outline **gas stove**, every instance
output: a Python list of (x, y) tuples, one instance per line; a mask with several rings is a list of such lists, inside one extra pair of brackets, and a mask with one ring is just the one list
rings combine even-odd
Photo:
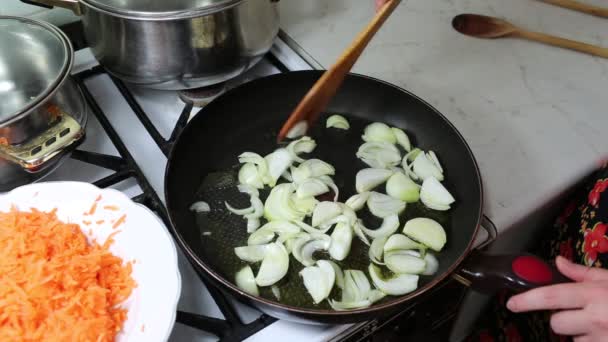
[[(174, 141), (190, 119), (199, 112), (200, 108), (226, 90), (260, 77), (288, 71), (313, 69), (320, 67), (285, 35), (281, 34), (270, 51), (263, 59), (244, 74), (219, 86), (185, 92), (151, 90), (126, 84), (108, 74), (96, 61), (90, 50), (83, 45), (80, 37), (74, 37), (73, 32), (82, 32), (73, 28), (66, 31), (77, 47), (73, 76), (82, 89), (89, 106), (89, 118), (86, 130), (86, 139), (60, 167), (44, 180), (49, 181), (68, 180), (88, 182), (103, 188), (109, 187), (122, 191), (154, 211), (169, 225), (164, 199), (164, 173), (168, 154)], [(182, 292), (178, 307), (177, 321), (169, 341), (238, 341), (242, 340), (261, 341), (289, 338), (290, 341), (362, 340), (374, 335), (383, 336), (382, 331), (391, 333), (403, 325), (402, 321), (414, 322), (413, 317), (426, 318), (413, 326), (424, 331), (438, 326), (439, 322), (447, 321), (446, 317), (452, 317), (458, 305), (462, 288), (448, 281), (446, 287), (436, 289), (424, 297), (445, 298), (440, 314), (430, 314), (428, 310), (438, 310), (435, 301), (421, 300), (414, 302), (397, 315), (351, 325), (303, 325), (275, 319), (237, 301), (217, 288), (207, 284), (205, 277), (196, 270), (182, 253), (178, 250), (180, 271), (182, 276)], [(446, 310), (449, 301), (455, 307), (451, 310)]]

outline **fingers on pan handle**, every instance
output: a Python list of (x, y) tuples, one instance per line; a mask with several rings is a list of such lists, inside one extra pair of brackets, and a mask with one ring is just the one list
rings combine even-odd
[(571, 281), (560, 273), (554, 265), (532, 254), (492, 255), (486, 254), (479, 252), (474, 252), (465, 262), (459, 274), (470, 282), (470, 287), (479, 292), (491, 294), (503, 289), (509, 289), (516, 292), (521, 292), (538, 287), (543, 286)]

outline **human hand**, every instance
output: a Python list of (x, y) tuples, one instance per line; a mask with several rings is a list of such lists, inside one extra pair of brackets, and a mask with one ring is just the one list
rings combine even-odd
[(375, 7), (376, 11), (379, 11), (381, 7), (389, 1), (391, 0), (375, 0)]
[(559, 272), (576, 282), (548, 286), (537, 288), (512, 297), (507, 303), (507, 307), (514, 312), (523, 312), (541, 310), (558, 310), (558, 312), (552, 315), (550, 322), (551, 327), (556, 334), (574, 336), (574, 342), (608, 341), (608, 270), (595, 268), (591, 268), (575, 264), (562, 257), (558, 257), (556, 261)]

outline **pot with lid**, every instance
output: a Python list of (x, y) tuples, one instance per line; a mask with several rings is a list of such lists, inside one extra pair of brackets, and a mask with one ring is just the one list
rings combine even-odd
[(67, 37), (57, 28), (49, 24), (21, 17), (0, 16), (0, 67), (0, 191), (8, 191), (15, 187), (35, 181), (50, 173), (61, 161), (84, 137), (87, 114), (87, 108), (83, 95), (74, 80), (70, 77), (73, 61), (73, 48)]
[(255, 64), (270, 48), (279, 30), (278, 13), (274, 0), (99, 0), (28, 0), (24, 2), (48, 6), (57, 6), (71, 9), (76, 15), (81, 15), (86, 39), (98, 61), (113, 75), (127, 82), (152, 88), (177, 90), (201, 87), (223, 82), (239, 75)]

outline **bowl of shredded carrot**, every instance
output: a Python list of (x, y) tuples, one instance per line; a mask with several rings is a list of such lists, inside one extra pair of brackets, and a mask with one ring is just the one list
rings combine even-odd
[(118, 190), (100, 189), (87, 183), (71, 182), (50, 182), (23, 186), (0, 196), (0, 341), (93, 341), (97, 342), (150, 341), (167, 341), (173, 327), (181, 288), (181, 280), (178, 268), (176, 247), (165, 225), (152, 211), (134, 202)]

